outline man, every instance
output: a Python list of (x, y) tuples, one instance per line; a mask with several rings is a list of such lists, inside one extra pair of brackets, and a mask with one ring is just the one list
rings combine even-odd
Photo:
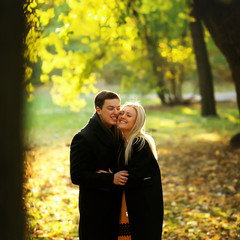
[(79, 236), (80, 240), (113, 240), (117, 239), (117, 225), (118, 223), (117, 202), (114, 185), (124, 185), (127, 180), (128, 173), (124, 170), (114, 174), (112, 172), (117, 162), (118, 135), (116, 126), (119, 113), (120, 113), (120, 98), (116, 93), (108, 91), (102, 91), (95, 96), (95, 109), (96, 111), (86, 126), (77, 134), (74, 137), (71, 144), (70, 159), (70, 169), (71, 179), (73, 183), (80, 186), (79, 203), (80, 216), (79, 231)]

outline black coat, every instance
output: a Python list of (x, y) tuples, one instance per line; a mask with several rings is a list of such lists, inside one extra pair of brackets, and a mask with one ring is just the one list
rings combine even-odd
[(116, 203), (113, 179), (113, 174), (107, 173), (96, 173), (97, 170), (107, 170), (112, 167), (116, 162), (116, 142), (112, 131), (104, 126), (96, 112), (86, 126), (77, 134), (74, 137), (71, 144), (70, 157), (70, 171), (72, 183), (80, 186), (79, 203), (80, 215), (79, 234), (80, 240), (114, 240), (116, 235), (118, 221), (116, 211)]
[(127, 166), (124, 163), (124, 151), (122, 151), (119, 162), (120, 170), (126, 169), (129, 173), (128, 181), (125, 187), (126, 202), (129, 219), (132, 240), (160, 240), (162, 235), (163, 213), (163, 202), (161, 178), (160, 170), (157, 162), (150, 148), (149, 144), (145, 139), (144, 147), (139, 151), (139, 144), (135, 139), (132, 149), (132, 154)]

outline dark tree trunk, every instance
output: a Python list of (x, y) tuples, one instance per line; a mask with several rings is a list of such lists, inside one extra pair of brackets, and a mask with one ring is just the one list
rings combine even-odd
[[(240, 56), (239, 54), (239, 59), (235, 61), (231, 59), (228, 60), (230, 68), (232, 73), (232, 77), (234, 81), (236, 92), (237, 98), (237, 102), (239, 113), (239, 118), (240, 116)], [(240, 42), (240, 39), (239, 40)]]
[(151, 32), (149, 35), (148, 30), (147, 30), (145, 25), (140, 22), (139, 18), (137, 18), (139, 28), (142, 29), (142, 38), (146, 46), (146, 48), (148, 52), (149, 60), (151, 61), (152, 65), (153, 72), (157, 79), (157, 94), (161, 101), (163, 105), (167, 105), (166, 96), (165, 98), (166, 89), (166, 85), (164, 79), (164, 75), (165, 71), (164, 70), (165, 64), (165, 60), (158, 52), (158, 38), (155, 36), (151, 36)]
[(213, 80), (211, 69), (209, 61), (208, 54), (206, 46), (204, 39), (204, 33), (202, 25), (198, 15), (195, 9), (195, 1), (193, 1), (193, 3), (191, 7), (191, 16), (195, 18), (195, 22), (190, 22), (190, 28), (192, 36), (193, 42), (193, 46), (197, 65), (199, 84), (200, 93), (201, 97), (201, 104), (202, 116), (217, 116), (216, 111), (214, 95)]
[(164, 79), (164, 61), (165, 61), (160, 55), (157, 50), (157, 44), (153, 44), (153, 42), (150, 37), (146, 37), (146, 45), (148, 52), (150, 61), (151, 61), (153, 69), (153, 72), (157, 79), (157, 94), (161, 101), (163, 105), (167, 105), (168, 103), (167, 104), (165, 93), (166, 95), (166, 85)]
[(22, 144), (21, 129), (22, 125), (21, 118), (21, 111), (23, 76), (23, 57), (22, 53), (23, 47), (23, 33), (24, 23), (22, 10), (23, 8), (21, 0), (10, 1), (6, 0), (3, 0), (0, 5), (1, 12), (0, 17), (1, 28), (0, 49), (0, 65), (1, 83), (0, 106), (1, 111), (0, 126), (1, 137), (0, 152), (1, 165), (0, 184), (0, 238), (6, 240), (24, 240), (24, 230), (25, 226), (24, 219), (22, 197)]
[(215, 43), (222, 52), (226, 58), (228, 62), (232, 72), (232, 77), (235, 85), (237, 96), (237, 101), (239, 112), (240, 114), (240, 50), (240, 1), (238, 0), (225, 1), (215, 0), (196, 0), (196, 8), (199, 15), (204, 22), (210, 33)]

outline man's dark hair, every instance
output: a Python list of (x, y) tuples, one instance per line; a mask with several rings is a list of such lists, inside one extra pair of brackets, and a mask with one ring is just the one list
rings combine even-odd
[(95, 102), (95, 108), (98, 107), (102, 109), (103, 104), (104, 106), (104, 101), (107, 99), (116, 99), (120, 100), (120, 98), (118, 94), (114, 92), (105, 90), (104, 90), (100, 92), (95, 96), (94, 104)]

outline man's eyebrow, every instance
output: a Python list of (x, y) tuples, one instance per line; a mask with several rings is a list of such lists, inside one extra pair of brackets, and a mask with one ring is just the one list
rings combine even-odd
[(108, 105), (105, 107), (118, 108), (121, 106), (116, 106), (116, 107), (112, 105)]

